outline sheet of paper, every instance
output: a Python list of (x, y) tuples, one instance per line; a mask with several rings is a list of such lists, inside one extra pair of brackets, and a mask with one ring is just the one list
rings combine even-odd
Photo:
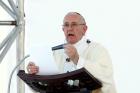
[(33, 46), (32, 48), (31, 46), (30, 53), (30, 61), (33, 61), (38, 67), (39, 65), (39, 71), (38, 75), (49, 75), (58, 74), (59, 72), (58, 68), (55, 62), (54, 63), (53, 54), (51, 48), (52, 47), (42, 46)]

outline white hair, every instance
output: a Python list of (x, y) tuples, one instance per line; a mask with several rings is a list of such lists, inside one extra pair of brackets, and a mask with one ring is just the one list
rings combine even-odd
[(86, 22), (84, 18), (80, 13), (76, 12), (69, 12), (64, 16), (66, 17), (68, 15), (79, 15), (81, 19), (81, 20), (85, 25), (86, 23)]

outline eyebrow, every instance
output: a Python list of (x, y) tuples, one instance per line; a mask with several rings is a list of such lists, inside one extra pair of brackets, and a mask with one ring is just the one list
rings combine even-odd
[[(69, 22), (64, 22), (64, 24), (68, 24)], [(79, 23), (77, 22), (70, 22), (72, 23)]]

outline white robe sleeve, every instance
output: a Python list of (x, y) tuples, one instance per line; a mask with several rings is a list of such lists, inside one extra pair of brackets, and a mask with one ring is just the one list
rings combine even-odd
[(102, 82), (103, 86), (101, 89), (102, 91), (102, 93), (116, 93), (114, 87), (113, 76), (113, 72), (111, 60), (109, 55), (106, 49), (100, 45), (97, 45), (94, 47), (91, 46), (91, 47), (87, 49), (86, 53), (85, 53), (86, 55), (82, 57), (79, 57), (79, 60), (77, 65), (77, 69), (84, 67), (95, 77), (97, 78)]

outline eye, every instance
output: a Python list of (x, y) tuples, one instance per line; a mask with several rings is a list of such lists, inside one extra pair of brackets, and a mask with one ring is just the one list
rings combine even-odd
[(69, 24), (65, 24), (62, 26), (66, 27), (69, 27)]
[(75, 23), (70, 25), (73, 27), (76, 27), (78, 25)]

